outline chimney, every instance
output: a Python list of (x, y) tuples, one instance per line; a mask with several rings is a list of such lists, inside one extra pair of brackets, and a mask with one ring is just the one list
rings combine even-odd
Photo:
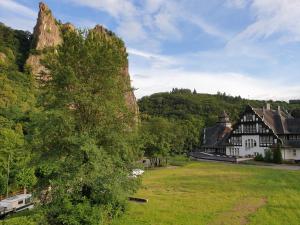
[(266, 105), (266, 110), (271, 110), (271, 105), (272, 104), (268, 103)]

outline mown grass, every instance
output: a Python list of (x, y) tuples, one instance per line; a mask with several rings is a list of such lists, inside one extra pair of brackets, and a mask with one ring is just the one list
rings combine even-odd
[(142, 187), (136, 195), (137, 197), (141, 197), (149, 199), (148, 204), (130, 203), (128, 212), (123, 216), (115, 221), (112, 225), (216, 225), (220, 224), (227, 225), (244, 224), (275, 225), (300, 225), (300, 171), (289, 171), (260, 168), (253, 166), (203, 162), (194, 162), (181, 167), (175, 167), (150, 170), (144, 175)]

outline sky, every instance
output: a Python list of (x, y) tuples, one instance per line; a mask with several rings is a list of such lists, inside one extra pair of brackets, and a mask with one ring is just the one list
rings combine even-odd
[[(138, 98), (158, 92), (169, 91), (173, 88), (183, 88), (196, 89), (198, 93), (210, 93), (225, 92), (230, 95), (253, 99), (278, 100), (300, 99), (300, 0), (133, 0), (45, 0), (44, 2), (50, 7), (55, 17), (63, 22), (70, 22), (81, 28), (91, 28), (100, 23), (114, 32), (125, 41), (129, 55), (129, 69), (133, 85), (136, 89), (135, 93)], [(38, 0), (0, 0), (0, 21), (13, 28), (32, 31), (36, 21), (38, 10)]]

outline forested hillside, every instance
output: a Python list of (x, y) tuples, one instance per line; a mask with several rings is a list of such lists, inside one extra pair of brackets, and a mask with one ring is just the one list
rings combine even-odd
[(31, 158), (31, 153), (26, 136), (28, 136), (30, 120), (30, 113), (34, 111), (36, 100), (34, 94), (32, 77), (28, 72), (24, 72), (24, 64), (29, 51), (31, 40), (31, 35), (26, 32), (13, 30), (0, 23), (0, 166), (0, 194), (4, 194), (7, 189), (7, 169), (8, 163), (10, 163), (9, 190), (15, 190), (24, 186), (28, 182), (32, 182), (28, 185), (34, 185), (35, 179), (30, 176), (33, 176), (33, 170), (27, 166)]

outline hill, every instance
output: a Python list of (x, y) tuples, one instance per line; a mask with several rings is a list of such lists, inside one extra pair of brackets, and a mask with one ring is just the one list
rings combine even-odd
[[(145, 140), (153, 139), (147, 143), (144, 147), (145, 154), (151, 157), (157, 155), (161, 157), (164, 155), (186, 152), (199, 148), (202, 141), (202, 132), (204, 127), (214, 125), (218, 120), (218, 116), (225, 110), (229, 115), (233, 124), (239, 117), (239, 115), (245, 108), (249, 104), (255, 107), (261, 107), (265, 106), (267, 102), (271, 104), (273, 108), (280, 107), (290, 112), (295, 116), (299, 116), (300, 104), (292, 104), (282, 101), (264, 101), (244, 99), (240, 97), (234, 97), (219, 93), (216, 95), (202, 94), (186, 89), (174, 89), (170, 92), (158, 93), (141, 98), (138, 103), (147, 138)], [(155, 151), (151, 150), (156, 149)]]
[(141, 113), (152, 116), (158, 116), (166, 118), (187, 119), (193, 116), (198, 116), (205, 119), (205, 125), (211, 125), (216, 122), (219, 115), (225, 110), (230, 116), (233, 123), (248, 104), (254, 107), (260, 108), (266, 105), (266, 103), (271, 103), (272, 108), (276, 108), (279, 106), (293, 114), (300, 108), (300, 104), (289, 104), (288, 102), (280, 101), (273, 101), (271, 100), (265, 101), (244, 99), (238, 96), (238, 97), (229, 96), (224, 93), (219, 93), (216, 95), (196, 93), (188, 89), (174, 89), (170, 92), (158, 93), (141, 98), (138, 102)]

